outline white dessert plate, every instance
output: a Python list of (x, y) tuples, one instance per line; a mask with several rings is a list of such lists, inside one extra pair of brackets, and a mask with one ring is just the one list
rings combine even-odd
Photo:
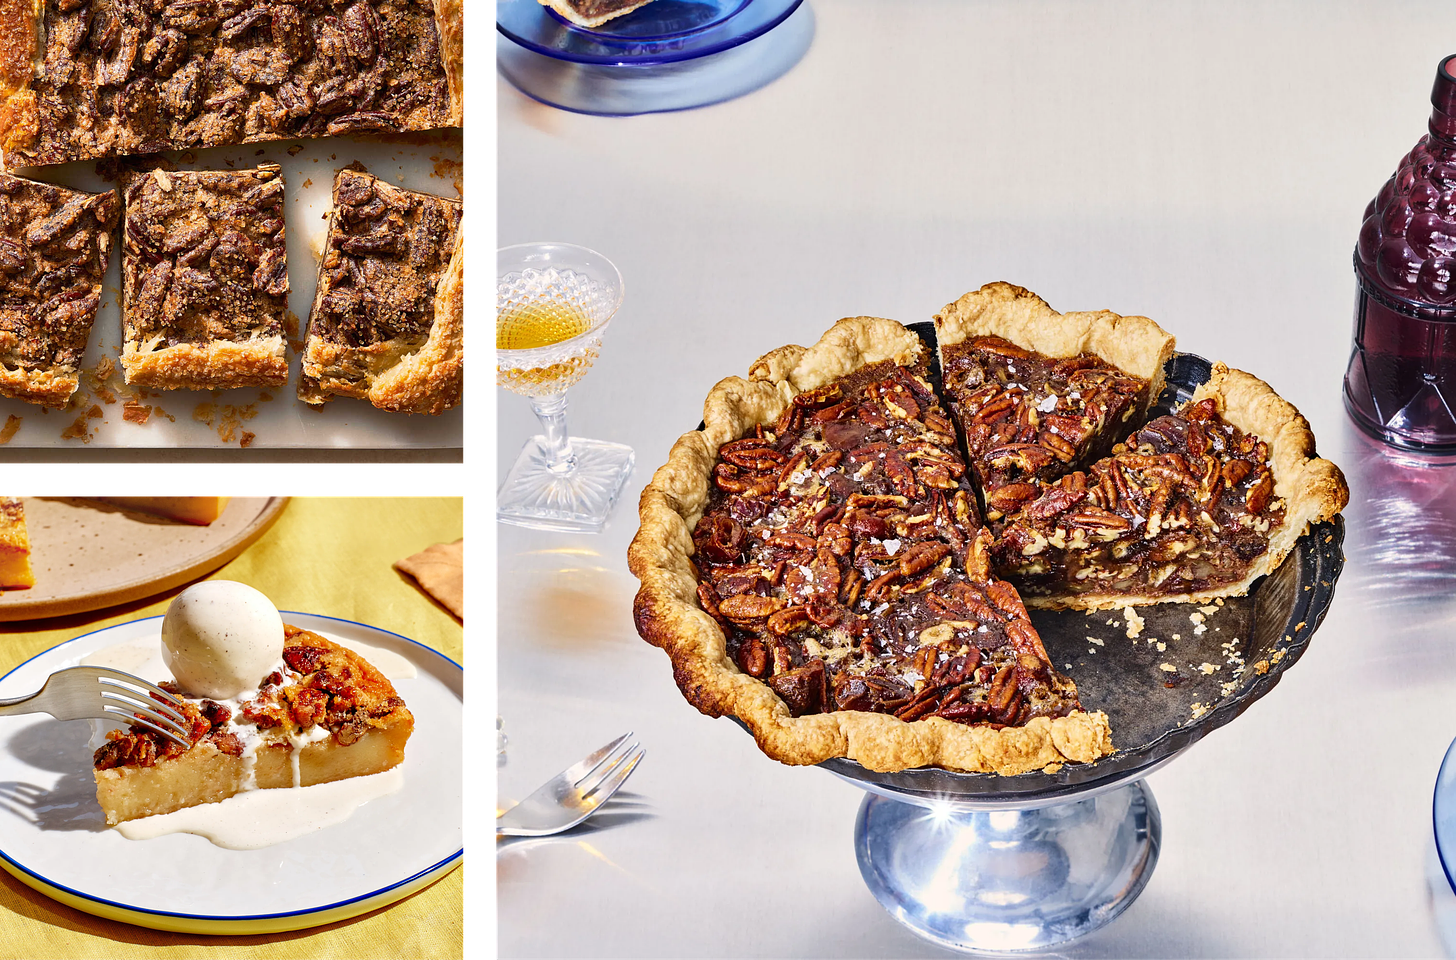
[[(0, 718), (0, 866), (37, 891), (82, 912), (150, 928), (199, 934), (259, 934), (302, 929), (353, 917), (408, 897), (458, 866), (463, 856), (462, 821), (463, 669), (431, 648), (381, 629), (331, 617), (283, 611), (284, 621), (346, 644), (352, 641), (399, 654), (415, 666), (417, 677), (391, 680), (415, 717), (415, 730), (407, 746), (402, 790), (363, 804), (347, 821), (283, 843), (254, 850), (226, 850), (195, 834), (174, 834), (133, 842), (107, 827), (95, 797), (88, 721), (59, 722), (43, 714)], [(160, 658), (160, 615), (100, 630), (53, 647), (0, 678), (0, 699), (37, 691), (51, 671), (79, 664), (85, 656), (116, 645), (144, 641), (157, 643), (157, 656), (134, 669), (149, 680), (169, 676)]]

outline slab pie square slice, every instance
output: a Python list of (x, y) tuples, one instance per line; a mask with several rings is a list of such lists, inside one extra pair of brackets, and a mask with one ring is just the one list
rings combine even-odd
[(112, 233), (120, 210), (115, 191), (93, 194), (0, 174), (0, 395), (47, 406), (64, 407), (78, 386), (78, 373), (102, 295), (102, 282), (109, 263)]
[(400, 188), (347, 167), (337, 173), (333, 189), (333, 207), (305, 343), (298, 397), (315, 406), (338, 396), (366, 399), (381, 410), (438, 415), (460, 403), (463, 386), (463, 254), (462, 203)]
[(0, 142), (7, 164), (36, 165), (277, 139), (413, 131), (461, 125), (463, 112), (462, 7), (460, 0), (356, 0), (339, 3), (257, 3), (246, 0), (158, 0), (144, 4), (117, 0), (37, 0), (0, 5)]
[(260, 680), (260, 689), (233, 709), (210, 700), (185, 700), (185, 711), (192, 723), (194, 743), (188, 749), (137, 725), (126, 732), (114, 731), (93, 756), (97, 798), (109, 825), (222, 800), (246, 790), (305, 786), (382, 772), (400, 764), (413, 727), (413, 716), (383, 673), (358, 654), (319, 635), (287, 625), (283, 658), (288, 668)]
[(995, 544), (996, 570), (1015, 582), (1029, 606), (1101, 609), (1162, 602), (1199, 602), (1246, 593), (1255, 579), (1278, 568), (1310, 523), (1335, 516), (1348, 501), (1348, 488), (1337, 466), (1315, 455), (1314, 439), (1305, 419), (1262, 380), (1216, 363), (1211, 377), (1183, 407), (1137, 428), (1107, 457), (1041, 488), (1040, 494), (1009, 517)]
[(230, 498), (224, 497), (104, 497), (96, 499), (155, 516), (195, 525), (210, 525), (220, 517)]
[(124, 341), (121, 361), (126, 383), (161, 389), (224, 389), (249, 386), (281, 386), (288, 378), (284, 333), (288, 289), (281, 167), (268, 163), (251, 170), (175, 171), (153, 170), (134, 179), (126, 189), (122, 272)]
[(991, 283), (958, 299), (935, 317), (944, 386), (963, 433), (974, 476), (984, 495), (987, 519), (998, 529), (1004, 516), (1038, 494), (1040, 483), (1054, 480), (1106, 454), (1131, 426), (1141, 423), (1163, 387), (1163, 364), (1173, 355), (1174, 339), (1148, 318), (1120, 316), (1107, 311), (1059, 314), (1033, 293), (1006, 283)]
[(856, 318), (840, 321), (813, 348), (785, 347), (758, 360), (746, 381), (734, 377), (715, 386), (704, 407), (705, 429), (683, 436), (641, 497), (641, 529), (629, 550), (629, 566), (642, 582), (634, 609), (641, 636), (669, 652), (680, 689), (705, 714), (739, 716), (768, 755), (788, 763), (811, 763), (846, 755), (877, 771), (927, 765), (1014, 774), (1073, 760), (1088, 761), (1112, 751), (1106, 716), (1082, 710), (1074, 683), (1053, 668), (1014, 588), (990, 573), (991, 534), (981, 527), (951, 424), (926, 378), (928, 357), (917, 336), (889, 319)]

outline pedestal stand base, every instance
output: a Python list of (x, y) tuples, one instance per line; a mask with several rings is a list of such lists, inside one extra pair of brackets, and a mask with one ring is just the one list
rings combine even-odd
[(920, 936), (952, 949), (981, 952), (1036, 951), (1083, 936), (1114, 919), (1136, 899), (1150, 878), (1158, 856), (1161, 829), (1158, 808), (1143, 780), (1082, 799), (1030, 808), (992, 809), (945, 804), (919, 805), (869, 793), (861, 805), (855, 829), (856, 855), (867, 886), (889, 913)]

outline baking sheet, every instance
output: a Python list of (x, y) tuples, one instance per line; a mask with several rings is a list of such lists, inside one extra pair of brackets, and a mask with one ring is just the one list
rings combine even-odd
[[(295, 398), (300, 365), (296, 346), (289, 347), (290, 380), (283, 388), (249, 388), (221, 391), (159, 391), (124, 386), (118, 363), (122, 339), (120, 304), (120, 243), (114, 245), (100, 305), (84, 359), (80, 386), (66, 410), (49, 409), (22, 401), (0, 398), (0, 445), (7, 449), (81, 447), (433, 448), (462, 448), (463, 415), (460, 407), (439, 416), (396, 414), (378, 410), (366, 401), (339, 397), (316, 409)], [(343, 137), (252, 144), (164, 154), (182, 169), (243, 169), (267, 162), (280, 164), (285, 185), (285, 220), (290, 284), (289, 309), (298, 322), (288, 339), (301, 344), (314, 294), (318, 259), (324, 246), (334, 171), (357, 160), (372, 174), (403, 187), (454, 199), (463, 196), (462, 131), (455, 129), (371, 139)], [(54, 166), (17, 168), (17, 175), (93, 192), (117, 187), (98, 174), (96, 160)], [(123, 420), (123, 407), (129, 399), (150, 408), (145, 423)], [(105, 377), (107, 359), (117, 368)]]

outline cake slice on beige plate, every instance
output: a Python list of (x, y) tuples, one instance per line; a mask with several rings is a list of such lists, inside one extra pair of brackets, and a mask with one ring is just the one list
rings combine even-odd
[(100, 497), (95, 499), (140, 512), (176, 521), (205, 526), (219, 519), (230, 498), (226, 497)]
[(32, 587), (35, 583), (30, 564), (30, 548), (22, 500), (14, 497), (0, 497), (0, 590)]

